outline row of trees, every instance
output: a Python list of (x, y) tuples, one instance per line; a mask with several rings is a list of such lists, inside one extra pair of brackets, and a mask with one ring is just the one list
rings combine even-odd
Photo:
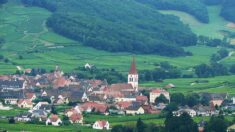
[(152, 8), (152, 6), (157, 9), (164, 10), (177, 10), (186, 12), (193, 15), (194, 16), (199, 20), (202, 22), (207, 23), (209, 22), (209, 18), (207, 9), (205, 5), (198, 0), (164, 0), (135, 0), (141, 3), (147, 4), (151, 6)]
[(160, 64), (155, 64), (155, 66), (158, 67), (153, 70), (145, 70), (140, 72), (140, 80), (143, 81), (154, 81), (166, 79), (173, 78), (177, 78), (181, 77), (181, 70), (176, 67), (171, 65), (167, 62), (161, 62)]
[(109, 84), (117, 83), (126, 82), (127, 78), (123, 74), (119, 72), (114, 69), (97, 69), (94, 65), (91, 69), (82, 67), (79, 67), (75, 69), (77, 71), (76, 75), (78, 78), (89, 79), (93, 79), (104, 80), (106, 79)]
[(213, 63), (217, 62), (222, 59), (228, 56), (229, 55), (229, 51), (225, 49), (220, 49), (220, 50), (216, 52), (218, 53), (213, 54), (211, 57), (211, 62), (215, 62)]
[(204, 36), (200, 35), (199, 37), (198, 35), (198, 44), (200, 45), (204, 45), (212, 47), (222, 46), (223, 47), (229, 47), (230, 45), (227, 41), (227, 40), (225, 37), (223, 40), (219, 39), (213, 39), (206, 36)]

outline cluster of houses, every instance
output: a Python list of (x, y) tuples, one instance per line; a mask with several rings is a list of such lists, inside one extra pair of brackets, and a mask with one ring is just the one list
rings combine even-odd
[[(41, 121), (45, 121), (47, 125), (59, 126), (63, 123), (59, 116), (51, 113), (52, 109), (52, 106), (61, 105), (72, 103), (76, 104), (70, 109), (66, 109), (63, 114), (66, 115), (71, 123), (83, 124), (83, 113), (97, 113), (106, 115), (113, 114), (123, 115), (128, 114), (134, 115), (139, 114), (149, 114), (160, 113), (167, 105), (163, 103), (155, 104), (155, 99), (161, 95), (164, 95), (170, 102), (170, 94), (164, 88), (149, 89), (150, 92), (149, 97), (143, 95), (139, 92), (138, 79), (138, 75), (134, 58), (128, 75), (128, 83), (114, 84), (109, 85), (106, 80), (88, 80), (78, 79), (75, 74), (72, 73), (66, 77), (57, 64), (53, 73), (46, 73), (42, 75), (30, 76), (24, 75), (20, 76), (16, 75), (0, 75), (0, 97), (5, 102), (0, 102), (0, 110), (3, 104), (12, 105), (22, 108), (29, 108), (29, 113), (16, 115), (15, 118), (16, 121), (29, 121), (35, 118)], [(197, 106), (193, 108), (186, 107), (182, 107), (177, 111), (173, 111), (174, 115), (178, 116), (184, 112), (188, 113), (192, 116), (210, 116), (218, 113), (214, 107), (210, 106)], [(207, 93), (201, 93), (204, 94), (208, 94), (212, 99), (211, 103), (218, 106), (227, 98), (227, 94), (216, 95)], [(109, 129), (111, 128), (108, 121), (98, 120), (93, 125), (93, 129)], [(172, 84), (170, 84), (166, 87), (171, 88), (176, 87)], [(94, 65), (86, 64), (88, 69)], [(229, 107), (234, 107), (235, 102), (233, 98), (233, 104)]]

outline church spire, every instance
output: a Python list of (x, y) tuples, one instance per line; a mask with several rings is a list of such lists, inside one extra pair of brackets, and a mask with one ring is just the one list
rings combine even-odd
[(137, 70), (136, 69), (135, 58), (133, 56), (133, 59), (129, 73), (130, 74), (134, 74), (134, 75), (138, 74)]

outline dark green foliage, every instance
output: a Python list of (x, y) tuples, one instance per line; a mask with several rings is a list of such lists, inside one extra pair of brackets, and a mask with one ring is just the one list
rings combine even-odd
[(174, 117), (170, 111), (165, 121), (165, 132), (198, 132), (198, 128), (196, 123), (192, 120), (191, 116), (187, 113), (183, 113), (180, 117), (175, 116)]
[(214, 62), (216, 63), (212, 63), (211, 65), (202, 64), (195, 67), (195, 72), (199, 78), (204, 78), (213, 77), (217, 76), (228, 75), (228, 70), (224, 65)]
[(211, 100), (210, 97), (206, 96), (202, 96), (201, 100), (200, 98), (200, 103), (204, 106), (209, 106), (210, 100)]
[(0, 49), (2, 46), (2, 44), (6, 41), (2, 38), (0, 38)]
[(198, 44), (200, 45), (204, 45), (212, 47), (222, 46), (225, 47), (229, 47), (230, 45), (227, 41), (225, 37), (223, 40), (219, 39), (212, 39), (208, 37), (204, 36), (200, 36), (202, 35), (198, 36)]
[(220, 58), (224, 58), (228, 56), (229, 54), (229, 52), (225, 49), (220, 49), (218, 52), (218, 54), (222, 57)]
[(66, 126), (71, 125), (71, 122), (70, 122), (68, 117), (64, 115), (63, 114), (62, 122), (64, 123), (62, 124)]
[(235, 10), (235, 1), (233, 0), (224, 0), (223, 5), (222, 3), (223, 8), (222, 6), (221, 14), (219, 14), (227, 20), (230, 21), (235, 22), (235, 12), (234, 14)]
[(48, 97), (47, 99), (36, 99), (32, 101), (36, 104), (39, 102), (48, 102), (50, 105), (51, 101)]
[(235, 74), (235, 64), (233, 64), (230, 68), (230, 72), (233, 74)]
[(4, 4), (8, 2), (8, 0), (0, 0), (0, 5)]
[(176, 67), (175, 67), (171, 65), (167, 62), (161, 62), (159, 66), (161, 67), (158, 67), (153, 70), (149, 70), (141, 71), (140, 74), (140, 80), (143, 81), (154, 81), (166, 79), (177, 78), (181, 77), (181, 70)]
[(196, 93), (191, 93), (186, 96), (186, 101), (185, 99), (186, 104), (190, 107), (192, 107), (198, 104), (200, 100), (200, 98), (198, 94)]
[(141, 3), (147, 4), (157, 9), (166, 10), (177, 10), (186, 12), (193, 15), (194, 16), (199, 20), (202, 22), (207, 23), (209, 22), (209, 18), (207, 9), (205, 5), (203, 4), (198, 0), (135, 0)]
[(51, 113), (53, 114), (57, 114), (57, 112), (55, 107), (54, 104), (51, 108)]
[(162, 93), (160, 96), (155, 99), (155, 102), (156, 104), (161, 103), (169, 103), (169, 101)]
[(136, 125), (137, 129), (137, 132), (143, 132), (146, 127), (146, 125), (142, 122), (141, 118), (139, 118)]
[(207, 5), (216, 5), (221, 4), (223, 0), (199, 0), (202, 2), (206, 4)]
[[(56, 7), (57, 11), (47, 20), (47, 25), (57, 33), (83, 43), (84, 45), (93, 47), (97, 49), (115, 52), (125, 51), (137, 53), (152, 54), (157, 54), (167, 56), (176, 56), (189, 55), (191, 54), (186, 52), (179, 46), (188, 46), (195, 45), (197, 40), (196, 35), (191, 32), (189, 27), (185, 25), (175, 16), (161, 14), (144, 5), (140, 4), (134, 0), (125, 1), (121, 0), (106, 0), (102, 1), (98, 0), (72, 0), (68, 2), (67, 0), (56, 0), (52, 1), (46, 0), (36, 0), (38, 1), (45, 1)], [(35, 0), (29, 0), (34, 2)]]
[(212, 116), (209, 122), (205, 125), (205, 129), (204, 132), (226, 132), (228, 125), (228, 121), (221, 116), (216, 117)]
[(0, 55), (0, 60), (4, 59), (4, 56), (2, 55)]
[(18, 58), (21, 60), (23, 59), (23, 56), (21, 55), (20, 54)]
[(86, 69), (83, 67), (77, 67), (79, 68), (74, 69), (78, 71), (77, 76), (78, 78), (89, 79), (108, 80), (106, 81), (110, 84), (115, 83), (121, 83), (126, 81), (127, 79), (125, 78), (127, 77), (122, 74), (116, 71), (114, 70), (116, 69), (100, 69), (102, 70), (95, 68), (90, 69)]
[(185, 98), (184, 94), (180, 93), (173, 93), (170, 97), (171, 99), (171, 103), (176, 103), (178, 105), (184, 105), (185, 103)]
[(178, 107), (176, 103), (172, 102), (168, 105), (167, 105), (165, 109), (163, 110), (165, 111), (170, 112), (178, 110)]
[(9, 59), (7, 58), (3, 60), (5, 61), (3, 62), (8, 63), (9, 61)]
[(29, 75), (34, 76), (35, 76), (39, 74), (45, 74), (46, 73), (46, 69), (41, 68), (43, 69), (35, 68), (33, 68), (29, 74)]
[(14, 118), (11, 118), (8, 120), (9, 124), (14, 124), (15, 122)]
[(49, 2), (46, 1), (48, 0), (21, 0), (21, 2), (27, 6), (38, 6), (46, 9), (53, 12), (56, 11), (56, 6), (55, 6)]

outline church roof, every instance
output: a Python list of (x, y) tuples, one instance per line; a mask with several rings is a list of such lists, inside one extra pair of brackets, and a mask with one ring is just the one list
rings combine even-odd
[(137, 70), (136, 69), (135, 58), (133, 56), (133, 59), (129, 73), (130, 74), (138, 74)]

